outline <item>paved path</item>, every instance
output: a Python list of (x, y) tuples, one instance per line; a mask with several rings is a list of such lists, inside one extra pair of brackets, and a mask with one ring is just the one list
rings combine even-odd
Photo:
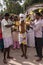
[[(24, 56), (22, 59), (21, 54), (21, 50), (15, 49), (17, 50), (11, 50), (11, 54), (10, 52), (11, 56), (15, 57), (13, 59), (11, 60), (12, 59), (8, 60), (10, 59), (6, 60), (8, 61), (8, 64), (6, 65), (43, 65), (43, 58), (42, 61), (38, 62), (34, 61), (37, 59), (34, 55), (36, 55), (35, 48), (28, 48), (27, 54), (28, 58), (29, 59), (25, 59)], [(3, 53), (0, 52), (0, 65), (5, 65), (3, 62)]]

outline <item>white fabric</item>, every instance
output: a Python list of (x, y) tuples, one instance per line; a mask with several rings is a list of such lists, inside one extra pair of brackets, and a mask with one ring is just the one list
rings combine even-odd
[(11, 28), (12, 27), (8, 28), (4, 26), (7, 25), (12, 24), (10, 20), (8, 20), (8, 23), (4, 18), (1, 23), (2, 29), (2, 34), (4, 42), (4, 48), (6, 48), (13, 44), (12, 41), (11, 29)]
[[(42, 20), (40, 19), (38, 21), (35, 20), (34, 22), (35, 22), (33, 29), (34, 29), (34, 34), (35, 34), (35, 37), (40, 38), (42, 37), (42, 24), (41, 24)], [(35, 21), (36, 21), (36, 22)]]
[(34, 32), (31, 28), (28, 32), (29, 43), (28, 46), (33, 47), (35, 47), (35, 41)]
[(27, 46), (29, 46), (29, 30), (27, 30)]
[[(11, 37), (11, 28), (4, 27), (6, 26), (4, 25), (9, 25), (11, 23), (9, 19), (8, 22), (4, 19), (3, 19), (1, 23), (2, 28), (2, 32), (3, 38), (6, 38)], [(10, 23), (9, 24), (9, 22), (10, 22)]]
[[(26, 16), (25, 15), (21, 13), (19, 16), (20, 17), (20, 21), (21, 21), (25, 20)], [(23, 17), (23, 18), (22, 19), (22, 17)]]
[[(24, 45), (27, 44), (27, 37), (26, 32), (22, 34), (20, 32), (19, 35), (19, 44), (23, 43)], [(25, 39), (24, 40), (24, 38), (25, 38)]]
[(41, 19), (41, 25), (43, 28), (43, 19)]
[(9, 46), (13, 45), (12, 37), (8, 37), (10, 38), (4, 38), (3, 42), (4, 40), (4, 48), (8, 48)]

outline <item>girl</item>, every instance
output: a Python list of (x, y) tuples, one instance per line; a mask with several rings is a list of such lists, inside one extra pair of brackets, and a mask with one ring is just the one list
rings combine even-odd
[(15, 16), (13, 24), (15, 25), (13, 26), (12, 27), (12, 31), (13, 43), (13, 48), (16, 49), (16, 48), (19, 49), (20, 47), (18, 39), (18, 21), (17, 16)]

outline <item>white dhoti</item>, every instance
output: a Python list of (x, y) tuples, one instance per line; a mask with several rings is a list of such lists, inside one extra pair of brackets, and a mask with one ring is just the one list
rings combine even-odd
[(29, 31), (29, 46), (31, 47), (35, 47), (35, 43), (34, 32), (31, 28)]
[(21, 44), (21, 43), (25, 45), (26, 43), (27, 45), (27, 37), (26, 33), (19, 33), (19, 44)]
[(13, 45), (13, 42), (11, 37), (7, 38), (4, 38), (4, 48), (8, 48), (9, 46)]
[(28, 29), (27, 38), (27, 46), (29, 46), (29, 31)]

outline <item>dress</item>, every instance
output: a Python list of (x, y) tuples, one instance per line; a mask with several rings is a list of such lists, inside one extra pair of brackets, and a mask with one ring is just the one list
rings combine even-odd
[(5, 28), (5, 25), (9, 25), (12, 24), (10, 20), (6, 21), (4, 18), (1, 23), (2, 31), (2, 35), (4, 43), (4, 48), (7, 48), (13, 44), (11, 32), (11, 27), (7, 28), (6, 26)]
[[(13, 48), (16, 49), (16, 48), (20, 48), (18, 37), (19, 31), (18, 33), (18, 28), (17, 24), (15, 22), (16, 25), (12, 26), (12, 32), (13, 44)], [(18, 22), (18, 21), (17, 20), (17, 22)]]

